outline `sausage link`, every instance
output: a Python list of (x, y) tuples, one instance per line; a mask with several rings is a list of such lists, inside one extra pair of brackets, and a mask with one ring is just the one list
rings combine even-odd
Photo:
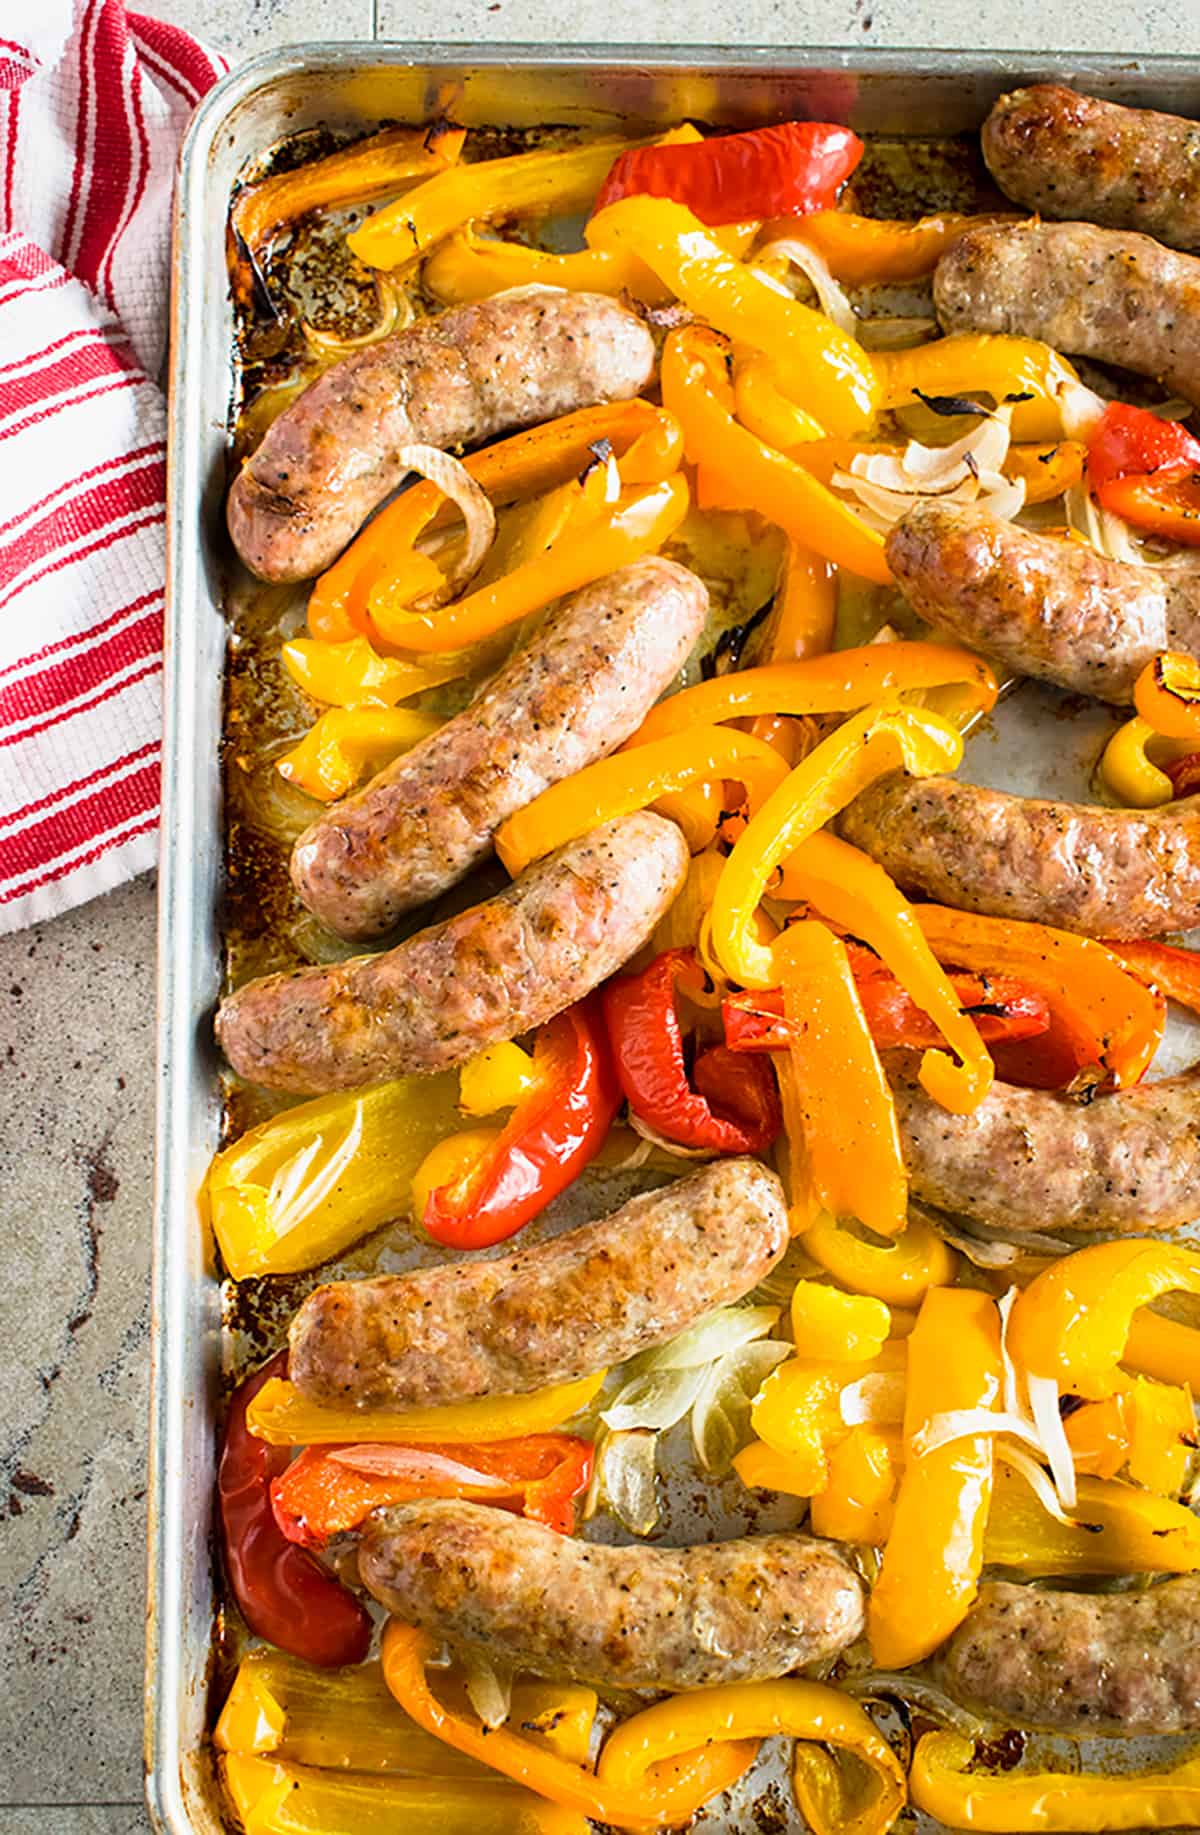
[(913, 1195), (928, 1204), (966, 1218), (1004, 1236), (1033, 1232), (1140, 1233), (1172, 1231), (1200, 1218), (1200, 1065), (1182, 1074), (1095, 1098), (1086, 1106), (1055, 1093), (997, 1083), (971, 1115), (951, 1114), (928, 1097), (917, 1080), (918, 1060), (907, 1054), (889, 1054), (888, 1070)]
[(497, 897), (418, 933), (386, 953), (264, 977), (248, 983), (221, 1003), (216, 1022), (217, 1039), (231, 1064), (247, 1079), (269, 1088), (315, 1094), (403, 1074), (429, 1074), (459, 1065), (483, 1048), (541, 1025), (608, 978), (644, 943), (684, 883), (689, 851), (676, 825), (648, 811), (607, 823), (530, 867)]
[(614, 750), (633, 732), (682, 667), (702, 631), (709, 596), (697, 576), (666, 558), (647, 557), (586, 588), (564, 602), (464, 711), (373, 779), (361, 793), (335, 805), (298, 839), (292, 855), (292, 880), (302, 901), (341, 936), (364, 940), (381, 936), (404, 914), (460, 880), (489, 853), (497, 826), (548, 787)]
[(758, 1161), (747, 1158), (717, 1161), (663, 1190), (638, 1196), (608, 1217), (507, 1257), (441, 1265), (415, 1274), (331, 1283), (314, 1291), (298, 1310), (290, 1330), (289, 1374), (299, 1390), (315, 1403), (391, 1410), (439, 1404), (496, 1393), (522, 1393), (592, 1373), (669, 1339), (698, 1317), (749, 1292), (783, 1256), (788, 1240), (786, 1208), (779, 1179)]
[(1109, 1595), (1043, 1590), (1007, 1583), (984, 1584), (969, 1616), (951, 1640), (938, 1666), (948, 1693), (989, 1718), (1079, 1736), (1108, 1732), (1127, 1736), (1180, 1734), (1200, 1731), (1200, 1576), (1186, 1575), (1153, 1586), (1143, 1592)]
[(396, 457), (402, 447), (416, 442), (450, 450), (474, 446), (502, 432), (534, 425), (601, 401), (632, 398), (651, 379), (655, 363), (652, 335), (636, 316), (614, 299), (594, 294), (547, 291), (482, 301), (434, 316), (354, 353), (328, 370), (276, 419), (232, 486), (226, 511), (230, 535), (246, 566), (263, 579), (303, 580), (328, 567), (376, 507), (402, 483), (408, 469)]
[(920, 780), (894, 776), (878, 781), (856, 799), (839, 821), (842, 835), (872, 855), (905, 887), (952, 906), (996, 916), (1036, 921), (1099, 938), (1135, 939), (1160, 937), (1200, 925), (1200, 798), (1192, 797), (1149, 811), (1117, 810), (1021, 797), (942, 777)]
[(452, 1641), (503, 1652), (506, 1661), (552, 1679), (576, 1679), (604, 1688), (676, 1691), (730, 1682), (768, 1680), (841, 1651), (860, 1634), (863, 1622), (862, 1584), (833, 1545), (798, 1534), (780, 1534), (680, 1549), (591, 1545), (485, 1505), (439, 1500), (378, 1510), (366, 1523), (358, 1547), (359, 1572), (366, 1586), (395, 1616)]
[(1007, 669), (1121, 705), (1129, 705), (1138, 672), (1162, 649), (1191, 651), (1200, 645), (1200, 611), (1183, 585), (1174, 585), (1160, 570), (1110, 560), (1083, 544), (1037, 534), (973, 506), (930, 501), (913, 507), (894, 527), (887, 541), (887, 559), (901, 591), (921, 617), (1000, 662)]
[(1036, 338), (1069, 355), (1091, 357), (1161, 381), (1169, 392), (1200, 403), (1200, 259), (1168, 250), (1148, 237), (1084, 224), (1033, 222), (976, 228), (963, 234), (941, 257), (934, 276), (935, 309), (943, 330), (1009, 334)]
[(1056, 84), (1039, 84), (1003, 95), (993, 107), (982, 129), (982, 150), (988, 168), (1005, 195), (1035, 212), (1052, 219), (1081, 219), (1112, 228), (1143, 232), (1176, 249), (1200, 250), (1200, 125), (1174, 115), (1102, 101)]

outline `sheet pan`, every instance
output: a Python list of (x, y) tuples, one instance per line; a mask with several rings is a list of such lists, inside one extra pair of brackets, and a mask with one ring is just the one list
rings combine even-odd
[[(221, 517), (233, 376), (233, 326), (224, 255), (226, 209), (238, 169), (284, 135), (315, 125), (365, 132), (383, 120), (418, 123), (442, 115), (468, 126), (528, 127), (551, 123), (630, 131), (691, 118), (734, 129), (786, 116), (834, 117), (865, 133), (943, 135), (976, 128), (996, 94), (1021, 82), (1057, 77), (1112, 98), (1200, 116), (1200, 70), (1188, 59), (1032, 58), (1005, 54), (762, 49), (335, 44), (313, 43), (266, 54), (226, 78), (199, 108), (181, 154), (174, 232), (165, 716), (159, 936), (158, 1113), (153, 1334), (153, 1399), (145, 1749), (148, 1799), (156, 1827), (173, 1835), (215, 1835), (226, 1826), (206, 1746), (215, 1595), (211, 1512), (221, 1371), (220, 1284), (196, 1204), (205, 1169), (218, 1140), (221, 1100), (210, 1021), (221, 978), (219, 908), (222, 850), (219, 750), (227, 627), (222, 608), (228, 558)], [(1028, 698), (971, 749), (966, 774), (1024, 789), (1033, 707)], [(763, 1797), (761, 1781), (728, 1816), (704, 1818), (710, 1832), (788, 1827), (784, 1794)], [(1065, 747), (1058, 726), (1053, 788), (1062, 794), (1087, 795), (1081, 777), (1095, 742), (1086, 720)]]

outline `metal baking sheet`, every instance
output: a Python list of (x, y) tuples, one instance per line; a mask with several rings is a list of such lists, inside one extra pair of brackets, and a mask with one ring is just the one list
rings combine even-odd
[[(550, 124), (629, 133), (690, 118), (731, 129), (794, 116), (841, 119), (864, 134), (943, 136), (973, 131), (1001, 90), (1053, 77), (1113, 99), (1200, 116), (1200, 71), (1192, 60), (960, 53), (688, 48), (313, 44), (265, 54), (220, 83), (197, 111), (182, 153), (175, 212), (170, 422), (166, 670), (159, 940), (158, 1111), (153, 1340), (153, 1399), (145, 1754), (148, 1798), (155, 1825), (171, 1835), (217, 1835), (227, 1827), (207, 1746), (209, 1681), (217, 1610), (212, 1551), (212, 1502), (222, 1359), (221, 1289), (196, 1199), (220, 1129), (221, 1095), (210, 1021), (222, 974), (219, 910), (222, 864), (220, 750), (228, 558), (221, 518), (233, 377), (234, 330), (225, 263), (225, 225), (231, 190), (241, 168), (282, 137), (317, 125), (363, 133), (386, 121), (417, 124), (442, 115), (468, 127), (524, 128)], [(1026, 687), (969, 749), (966, 775), (1019, 788), (1028, 770), (1030, 723), (1044, 691)], [(1084, 797), (1095, 746), (1090, 713), (1074, 723), (1072, 744), (1057, 746), (1055, 791)], [(761, 1778), (726, 1812), (702, 1818), (713, 1835), (786, 1824), (787, 1798), (777, 1791), (769, 1824), (749, 1812)]]

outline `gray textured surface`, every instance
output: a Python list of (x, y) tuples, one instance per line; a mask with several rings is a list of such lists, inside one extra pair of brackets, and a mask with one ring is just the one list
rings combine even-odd
[[(4, 1395), (0, 1551), (0, 1633), (5, 1675), (0, 1692), (0, 1835), (137, 1835), (149, 1826), (140, 1807), (147, 1306), (151, 1188), (154, 908), (148, 879), (41, 929), (0, 941), (0, 1235), (7, 1277), (0, 1291), (0, 1393)], [(984, 12), (970, 0), (900, 5), (898, 0), (813, 0), (803, 9), (773, 0), (751, 0), (734, 12), (707, 0), (656, 0), (609, 21), (613, 36), (640, 41), (971, 47), (1200, 53), (1200, 16), (1192, 0), (1166, 0), (1135, 16), (1113, 3), (1020, 1)], [(163, 0), (156, 9), (236, 58), (290, 40), (319, 36), (570, 41), (605, 35), (594, 16), (561, 0), (441, 0), (437, 7), (397, 0)]]

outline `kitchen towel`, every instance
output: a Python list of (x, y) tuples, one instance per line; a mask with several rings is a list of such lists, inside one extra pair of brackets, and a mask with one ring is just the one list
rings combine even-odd
[(158, 819), (165, 519), (165, 399), (158, 383), (165, 357), (171, 192), (178, 143), (194, 105), (223, 72), (224, 63), (175, 26), (127, 11), (121, 0), (34, 0), (0, 10), (0, 933), (47, 919), (123, 882), (154, 865)]

